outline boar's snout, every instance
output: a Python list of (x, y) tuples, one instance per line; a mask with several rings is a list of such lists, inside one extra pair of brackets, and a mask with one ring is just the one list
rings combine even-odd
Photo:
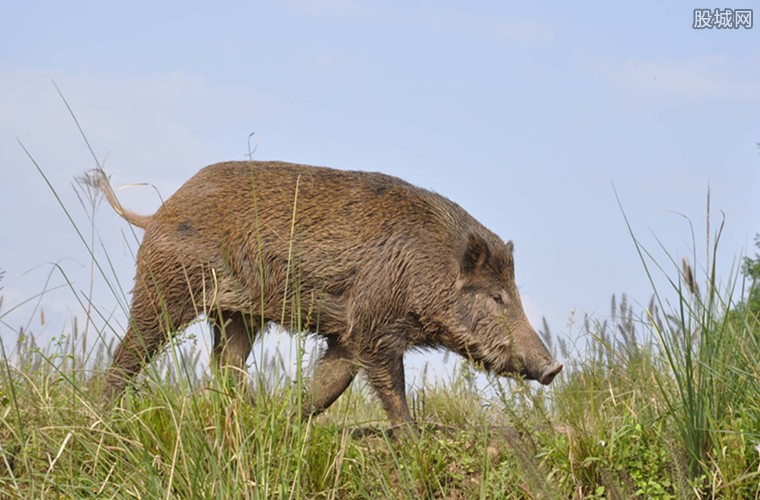
[(561, 363), (556, 362), (551, 364), (545, 368), (538, 379), (539, 382), (544, 385), (549, 385), (558, 374), (562, 371), (563, 367)]
[(533, 360), (533, 364), (524, 356), (518, 356), (522, 362), (522, 368), (518, 373), (529, 380), (534, 380), (544, 385), (549, 385), (554, 379), (563, 369), (563, 365), (550, 358), (546, 358), (539, 360)]
[(518, 362), (521, 369), (519, 371), (521, 375), (530, 380), (534, 380), (544, 385), (549, 385), (554, 379), (563, 369), (563, 365), (554, 359), (541, 340), (537, 333), (530, 327), (529, 333), (518, 346), (517, 353)]

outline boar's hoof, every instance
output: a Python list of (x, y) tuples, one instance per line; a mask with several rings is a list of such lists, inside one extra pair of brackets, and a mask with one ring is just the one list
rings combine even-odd
[(557, 375), (562, 371), (563, 367), (562, 363), (555, 363), (555, 364), (546, 368), (543, 372), (540, 377), (539, 382), (544, 385), (549, 385)]
[(407, 441), (405, 440), (415, 441), (420, 438), (420, 433), (416, 426), (413, 422), (404, 422), (392, 426), (389, 430), (391, 439), (398, 441)]

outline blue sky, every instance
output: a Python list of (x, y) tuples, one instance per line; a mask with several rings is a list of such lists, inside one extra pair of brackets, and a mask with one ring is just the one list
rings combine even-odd
[[(256, 157), (390, 173), (452, 198), (504, 239), (515, 240), (518, 285), (533, 324), (546, 317), (553, 330), (574, 342), (581, 333), (578, 323), (584, 313), (605, 319), (611, 294), (624, 292), (646, 304), (652, 293), (616, 201), (613, 185), (639, 238), (667, 266), (660, 244), (676, 259), (695, 252), (688, 217), (696, 229), (698, 266), (704, 266), (706, 188), (712, 185), (712, 226), (726, 215), (719, 268), (724, 280), (760, 228), (760, 30), (692, 30), (694, 7), (742, 8), (746, 5), (661, 2), (567, 4), (492, 2), (366, 2), (359, 0), (292, 1), (278, 2), (5, 2), (0, 23), (0, 266), (5, 271), (3, 312), (41, 291), (56, 261), (78, 292), (89, 289), (88, 254), (46, 185), (16, 142), (17, 137), (28, 147), (85, 233), (89, 224), (71, 185), (74, 176), (95, 165), (50, 80), (59, 84), (115, 185), (151, 182), (165, 199), (204, 164), (246, 157), (248, 133), (256, 130)], [(48, 336), (60, 334), (81, 311), (71, 291), (63, 289), (44, 295), (45, 324), (30, 303), (4, 316), (0, 331), (5, 340), (21, 325)], [(134, 239), (126, 224), (103, 205), (96, 215), (96, 228), (125, 292), (132, 286)], [(161, 202), (153, 189), (136, 187), (119, 192), (125, 206), (151, 214)], [(95, 279), (95, 304), (124, 317), (106, 283)], [(52, 285), (65, 283), (62, 273), (53, 270)]]

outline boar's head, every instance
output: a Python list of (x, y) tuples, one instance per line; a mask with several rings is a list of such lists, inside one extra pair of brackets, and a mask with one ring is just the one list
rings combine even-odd
[(456, 281), (454, 303), (450, 311), (447, 347), (483, 366), (487, 370), (499, 375), (520, 376), (548, 385), (562, 369), (562, 365), (554, 360), (536, 332), (528, 322), (515, 284), (513, 246), (511, 241), (505, 244), (497, 238), (489, 238), (490, 244), (481, 235), (469, 234), (460, 262), (458, 277)]

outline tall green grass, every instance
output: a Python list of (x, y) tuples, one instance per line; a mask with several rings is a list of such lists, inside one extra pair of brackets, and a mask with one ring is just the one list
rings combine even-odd
[[(742, 303), (742, 299), (756, 300), (754, 283), (748, 290), (738, 271), (731, 272), (723, 286), (717, 273), (719, 246), (723, 225), (714, 234), (710, 233), (710, 198), (708, 190), (706, 253), (701, 279), (686, 259), (682, 259), (680, 268), (669, 252), (665, 252), (671, 273), (653, 258), (631, 231), (631, 235), (653, 289), (653, 299), (646, 311), (648, 328), (654, 333), (664, 370), (654, 372), (661, 400), (666, 404), (675, 427), (689, 478), (715, 489), (719, 486), (733, 493), (735, 485), (750, 477), (760, 485), (759, 469), (736, 466), (736, 458), (741, 464), (757, 462), (760, 446), (760, 393), (757, 386), (760, 327), (757, 316)], [(662, 290), (655, 285), (654, 273), (662, 270), (670, 289)], [(755, 448), (747, 445), (751, 442), (756, 443)], [(704, 290), (700, 290), (700, 283), (704, 283)]]

